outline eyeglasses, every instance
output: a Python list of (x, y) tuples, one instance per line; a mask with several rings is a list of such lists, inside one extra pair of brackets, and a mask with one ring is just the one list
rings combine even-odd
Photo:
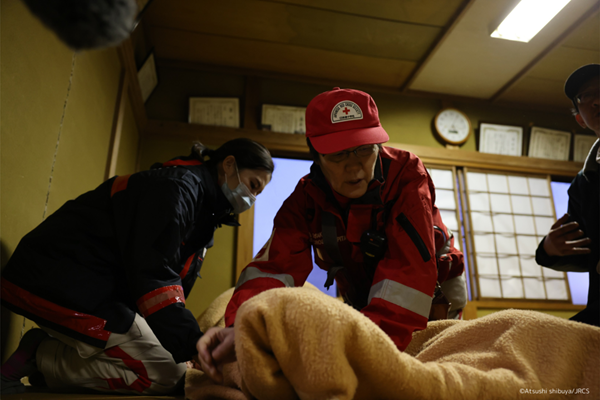
[(348, 159), (351, 153), (353, 153), (359, 158), (365, 158), (372, 155), (376, 151), (377, 145), (364, 145), (350, 151), (348, 150), (344, 150), (339, 152), (327, 154), (323, 155), (324, 159), (328, 161), (337, 163), (338, 162), (344, 161)]
[(575, 98), (578, 104), (583, 105), (591, 103), (594, 99), (598, 99), (600, 95), (600, 89), (598, 88), (593, 88), (591, 89), (586, 91), (575, 96)]

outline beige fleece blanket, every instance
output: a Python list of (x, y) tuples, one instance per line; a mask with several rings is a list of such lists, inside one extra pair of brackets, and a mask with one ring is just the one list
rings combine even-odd
[[(411, 343), (405, 352), (400, 352), (386, 334), (367, 318), (350, 307), (313, 289), (294, 288), (269, 290), (251, 299), (240, 307), (235, 323), (237, 363), (226, 365), (224, 386), (213, 384), (199, 371), (191, 370), (186, 379), (186, 398), (191, 399), (397, 399), (530, 399), (600, 398), (600, 329), (533, 311), (506, 310), (472, 321), (440, 321), (430, 323), (426, 330), (415, 333)], [(199, 319), (203, 329), (220, 323), (232, 289), (219, 297)]]

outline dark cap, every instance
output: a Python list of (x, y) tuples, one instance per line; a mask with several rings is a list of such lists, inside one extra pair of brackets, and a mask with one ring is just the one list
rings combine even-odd
[(589, 64), (579, 68), (572, 73), (566, 81), (564, 89), (567, 97), (575, 103), (575, 97), (578, 93), (579, 90), (582, 85), (592, 78), (600, 75), (600, 64)]

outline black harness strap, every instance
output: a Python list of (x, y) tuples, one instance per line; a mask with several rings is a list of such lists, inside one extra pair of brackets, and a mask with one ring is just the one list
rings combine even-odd
[(337, 232), (335, 216), (332, 213), (323, 211), (322, 216), (322, 229), (323, 241), (326, 251), (335, 263), (336, 265), (329, 268), (327, 274), (327, 279), (324, 286), (328, 289), (333, 283), (334, 279), (338, 272), (344, 268), (344, 264), (337, 240)]

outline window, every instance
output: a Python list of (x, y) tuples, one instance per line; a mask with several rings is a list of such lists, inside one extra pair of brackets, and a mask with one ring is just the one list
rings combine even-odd
[(467, 208), (470, 223), (469, 230), (472, 239), (476, 281), (480, 298), (497, 298), (551, 300), (571, 300), (565, 273), (541, 267), (535, 262), (535, 254), (538, 244), (555, 221), (553, 202), (548, 176), (530, 176), (471, 170), (465, 168)]
[[(277, 212), (285, 200), (294, 190), (297, 184), (301, 178), (309, 173), (312, 161), (295, 159), (277, 158), (274, 157), (275, 168), (271, 182), (257, 199), (254, 206), (254, 227), (253, 254), (257, 254), (265, 243), (268, 241), (273, 229), (273, 221)], [(321, 291), (332, 296), (337, 296), (337, 287), (335, 283), (327, 290), (324, 286), (327, 277), (327, 273), (316, 265), (313, 260), (313, 269), (307, 280)], [(314, 253), (311, 258), (314, 260)]]
[[(562, 215), (566, 210), (565, 195), (568, 184), (554, 182), (550, 185), (549, 176), (511, 173), (429, 164), (427, 168), (436, 188), (436, 203), (445, 224), (455, 235), (455, 246), (465, 254), (465, 266), (471, 299), (550, 300), (568, 302), (573, 294), (573, 304), (585, 304), (587, 296), (587, 275), (579, 273), (566, 274), (541, 267), (535, 263), (535, 252), (539, 243), (556, 219), (555, 215)], [(285, 200), (293, 191), (299, 180), (309, 172), (312, 161), (281, 158), (274, 158), (275, 166), (272, 182), (258, 198), (255, 204), (253, 254), (257, 253), (268, 239), (272, 230), (274, 217)], [(313, 270), (307, 280), (326, 294), (335, 296), (337, 292), (335, 285), (328, 290), (323, 287), (327, 273), (313, 264)]]
[[(570, 291), (572, 298), (572, 303), (578, 305), (586, 305), (589, 288), (589, 273), (567, 272)], [(552, 181), (551, 185), (554, 202), (556, 216), (559, 218), (567, 212), (568, 208), (568, 188), (570, 187), (570, 183), (558, 182)]]

